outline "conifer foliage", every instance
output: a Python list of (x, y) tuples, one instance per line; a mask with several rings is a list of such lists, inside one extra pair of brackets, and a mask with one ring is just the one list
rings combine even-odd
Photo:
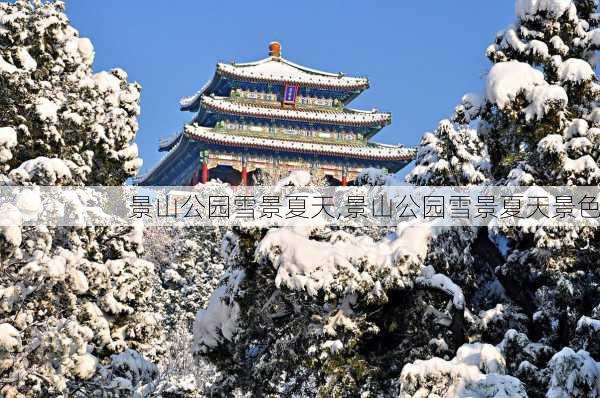
[[(155, 265), (138, 257), (143, 248), (141, 230), (137, 228), (74, 228), (19, 227), (20, 222), (31, 209), (28, 196), (22, 196), (21, 207), (5, 204), (0, 209), (3, 218), (8, 217), (15, 223), (0, 228), (0, 393), (6, 397), (89, 396), (96, 391), (115, 396), (127, 396), (150, 383), (157, 367), (144, 359), (159, 356), (161, 349), (151, 343), (160, 330), (160, 319), (150, 303), (156, 282)], [(89, 39), (80, 37), (63, 12), (63, 2), (20, 1), (0, 4), (0, 183), (8, 185), (118, 185), (137, 172), (141, 164), (133, 139), (137, 130), (140, 85), (128, 83), (126, 73), (121, 69), (92, 73), (94, 49)]]

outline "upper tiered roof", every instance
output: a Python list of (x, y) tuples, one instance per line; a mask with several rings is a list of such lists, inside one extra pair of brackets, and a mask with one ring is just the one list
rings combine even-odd
[(364, 111), (345, 109), (341, 110), (337, 109), (333, 110), (309, 110), (283, 109), (279, 107), (268, 106), (264, 105), (262, 106), (234, 101), (223, 97), (202, 96), (200, 100), (201, 104), (206, 108), (214, 111), (237, 115), (271, 119), (294, 120), (309, 122), (319, 122), (329, 124), (335, 124), (351, 126), (383, 126), (391, 123), (391, 114), (374, 111)]
[(198, 111), (200, 104), (200, 99), (203, 95), (211, 93), (218, 85), (221, 77), (256, 83), (279, 84), (296, 84), (306, 87), (339, 91), (346, 91), (355, 93), (347, 98), (351, 99), (359, 92), (369, 88), (369, 80), (365, 77), (349, 77), (341, 73), (330, 73), (306, 67), (292, 62), (282, 57), (280, 43), (273, 42), (269, 44), (270, 56), (258, 61), (246, 63), (217, 63), (216, 73), (210, 81), (199, 91), (194, 96), (183, 98), (180, 102), (181, 109), (188, 111)]
[(369, 87), (369, 83), (367, 78), (354, 77), (347, 77), (340, 73), (335, 74), (308, 68), (294, 63), (282, 57), (269, 57), (262, 60), (255, 62), (239, 64), (233, 64), (217, 63), (217, 71), (223, 75), (246, 80), (270, 83), (279, 83), (298, 84), (310, 87), (345, 90), (363, 90)]

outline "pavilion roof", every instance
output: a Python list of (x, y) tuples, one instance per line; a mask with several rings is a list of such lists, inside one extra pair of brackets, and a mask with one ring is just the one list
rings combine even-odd
[(359, 159), (378, 160), (388, 160), (409, 161), (413, 159), (415, 155), (415, 149), (403, 147), (387, 145), (372, 144), (368, 146), (356, 146), (333, 144), (328, 144), (283, 140), (246, 136), (242, 136), (217, 132), (211, 128), (194, 125), (186, 125), (184, 134), (193, 139), (210, 143), (243, 148), (260, 148), (276, 150), (284, 150), (294, 152), (324, 155), (346, 156)]
[(218, 85), (222, 77), (254, 83), (281, 84), (297, 84), (303, 87), (307, 87), (326, 90), (342, 91), (352, 93), (347, 97), (345, 103), (356, 97), (362, 91), (369, 88), (369, 80), (365, 77), (349, 77), (340, 72), (332, 73), (311, 68), (297, 64), (285, 58), (279, 53), (270, 53), (269, 57), (257, 61), (245, 63), (217, 63), (216, 71), (213, 77), (194, 95), (180, 99), (180, 106), (182, 110), (197, 111), (201, 96), (212, 92)]
[(292, 62), (282, 57), (269, 57), (258, 61), (247, 63), (217, 63), (217, 69), (218, 73), (235, 78), (258, 82), (298, 84), (303, 86), (321, 88), (344, 90), (363, 90), (369, 88), (369, 82), (367, 77), (349, 77), (345, 76), (341, 73), (332, 73), (321, 71), (303, 66)]
[(203, 96), (200, 100), (203, 106), (210, 110), (244, 116), (274, 119), (303, 121), (308, 123), (314, 122), (352, 126), (370, 126), (374, 127), (388, 125), (391, 121), (391, 114), (389, 113), (374, 111), (362, 111), (350, 109), (346, 109), (340, 110), (336, 109), (310, 110), (281, 108), (279, 104), (272, 106), (260, 104), (253, 104), (245, 102), (241, 102), (222, 97)]

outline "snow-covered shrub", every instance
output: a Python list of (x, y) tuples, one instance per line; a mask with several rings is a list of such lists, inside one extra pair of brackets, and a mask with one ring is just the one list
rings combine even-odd
[(197, 361), (192, 356), (192, 325), (197, 312), (206, 306), (214, 289), (218, 286), (224, 271), (224, 261), (221, 252), (224, 231), (218, 228), (188, 227), (151, 227), (144, 231), (145, 258), (153, 262), (157, 268), (157, 274), (160, 279), (161, 289), (152, 298), (161, 316), (161, 324), (167, 331), (161, 344), (166, 351), (158, 363), (160, 378), (156, 383), (157, 388), (156, 392), (168, 397), (201, 396), (209, 390), (216, 376), (216, 368), (203, 360)]
[(474, 344), (465, 344), (458, 349), (455, 357), (449, 361), (437, 357), (427, 360), (418, 360), (413, 363), (405, 365), (400, 376), (400, 397), (418, 397), (431, 396), (454, 397), (470, 397), (475, 396), (484, 398), (519, 397), (528, 397), (523, 384), (516, 378), (505, 374), (505, 368), (504, 359), (500, 351), (492, 345), (476, 343)]
[(590, 357), (589, 353), (582, 350), (575, 353), (571, 348), (566, 347), (553, 356), (548, 365), (550, 373), (550, 379), (549, 388), (546, 396), (550, 398), (567, 396), (572, 397), (584, 397), (595, 398), (600, 397), (600, 363), (596, 362)]
[(361, 171), (357, 177), (355, 183), (357, 185), (381, 186), (390, 183), (391, 176), (384, 170), (376, 168), (366, 168)]

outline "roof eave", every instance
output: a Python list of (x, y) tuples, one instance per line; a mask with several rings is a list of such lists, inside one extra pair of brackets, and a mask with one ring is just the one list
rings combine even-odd
[[(279, 79), (260, 76), (243, 76), (223, 69), (220, 65), (224, 65), (226, 64), (218, 63), (216, 73), (223, 76), (242, 81), (266, 83), (280, 83), (284, 84), (286, 83), (297, 84), (306, 87), (343, 91), (358, 91), (359, 95), (363, 91), (369, 88), (369, 82), (368, 78), (352, 78), (358, 80), (364, 80), (364, 82), (358, 82), (353, 85), (329, 85), (322, 83), (297, 81), (293, 79), (287, 79), (283, 78)], [(336, 76), (324, 76), (329, 78), (333, 78)], [(238, 64), (233, 66), (239, 66)]]
[(180, 102), (180, 110), (183, 111), (196, 112), (200, 109), (201, 99), (203, 95), (208, 94), (213, 90), (214, 90), (221, 78), (221, 75), (217, 72), (215, 72), (211, 80), (206, 84), (195, 94), (189, 98), (193, 98), (189, 104), (182, 105), (183, 98)]
[[(347, 157), (366, 160), (392, 161), (407, 162), (414, 160), (414, 154), (411, 150), (410, 154), (399, 156), (386, 156), (384, 155), (378, 156), (374, 154), (359, 154), (347, 152), (348, 153), (335, 153), (335, 152), (307, 150), (300, 148), (285, 147), (285, 150), (290, 152), (301, 153), (314, 153), (323, 155)], [(265, 145), (248, 143), (240, 143), (228, 142), (215, 138), (204, 137), (201, 135), (195, 133), (192, 128), (186, 128), (185, 134), (189, 139), (227, 146), (243, 148), (260, 148), (270, 150), (276, 149), (281, 151), (281, 148), (277, 148), (269, 145)]]
[[(260, 119), (294, 120), (309, 123), (315, 122), (325, 124), (350, 126), (355, 127), (371, 127), (378, 130), (391, 123), (391, 114), (385, 113), (389, 117), (382, 121), (366, 121), (362, 122), (358, 121), (353, 122), (341, 120), (333, 121), (322, 119), (313, 120), (305, 119), (299, 117), (295, 118), (280, 116), (263, 114), (257, 113), (253, 114), (239, 110), (234, 110), (224, 109), (221, 107), (207, 103), (201, 100), (200, 103), (200, 107), (209, 111), (222, 114), (230, 114), (242, 116), (253, 117)], [(202, 112), (198, 112), (198, 114), (194, 119), (195, 122), (200, 122), (199, 116)]]

